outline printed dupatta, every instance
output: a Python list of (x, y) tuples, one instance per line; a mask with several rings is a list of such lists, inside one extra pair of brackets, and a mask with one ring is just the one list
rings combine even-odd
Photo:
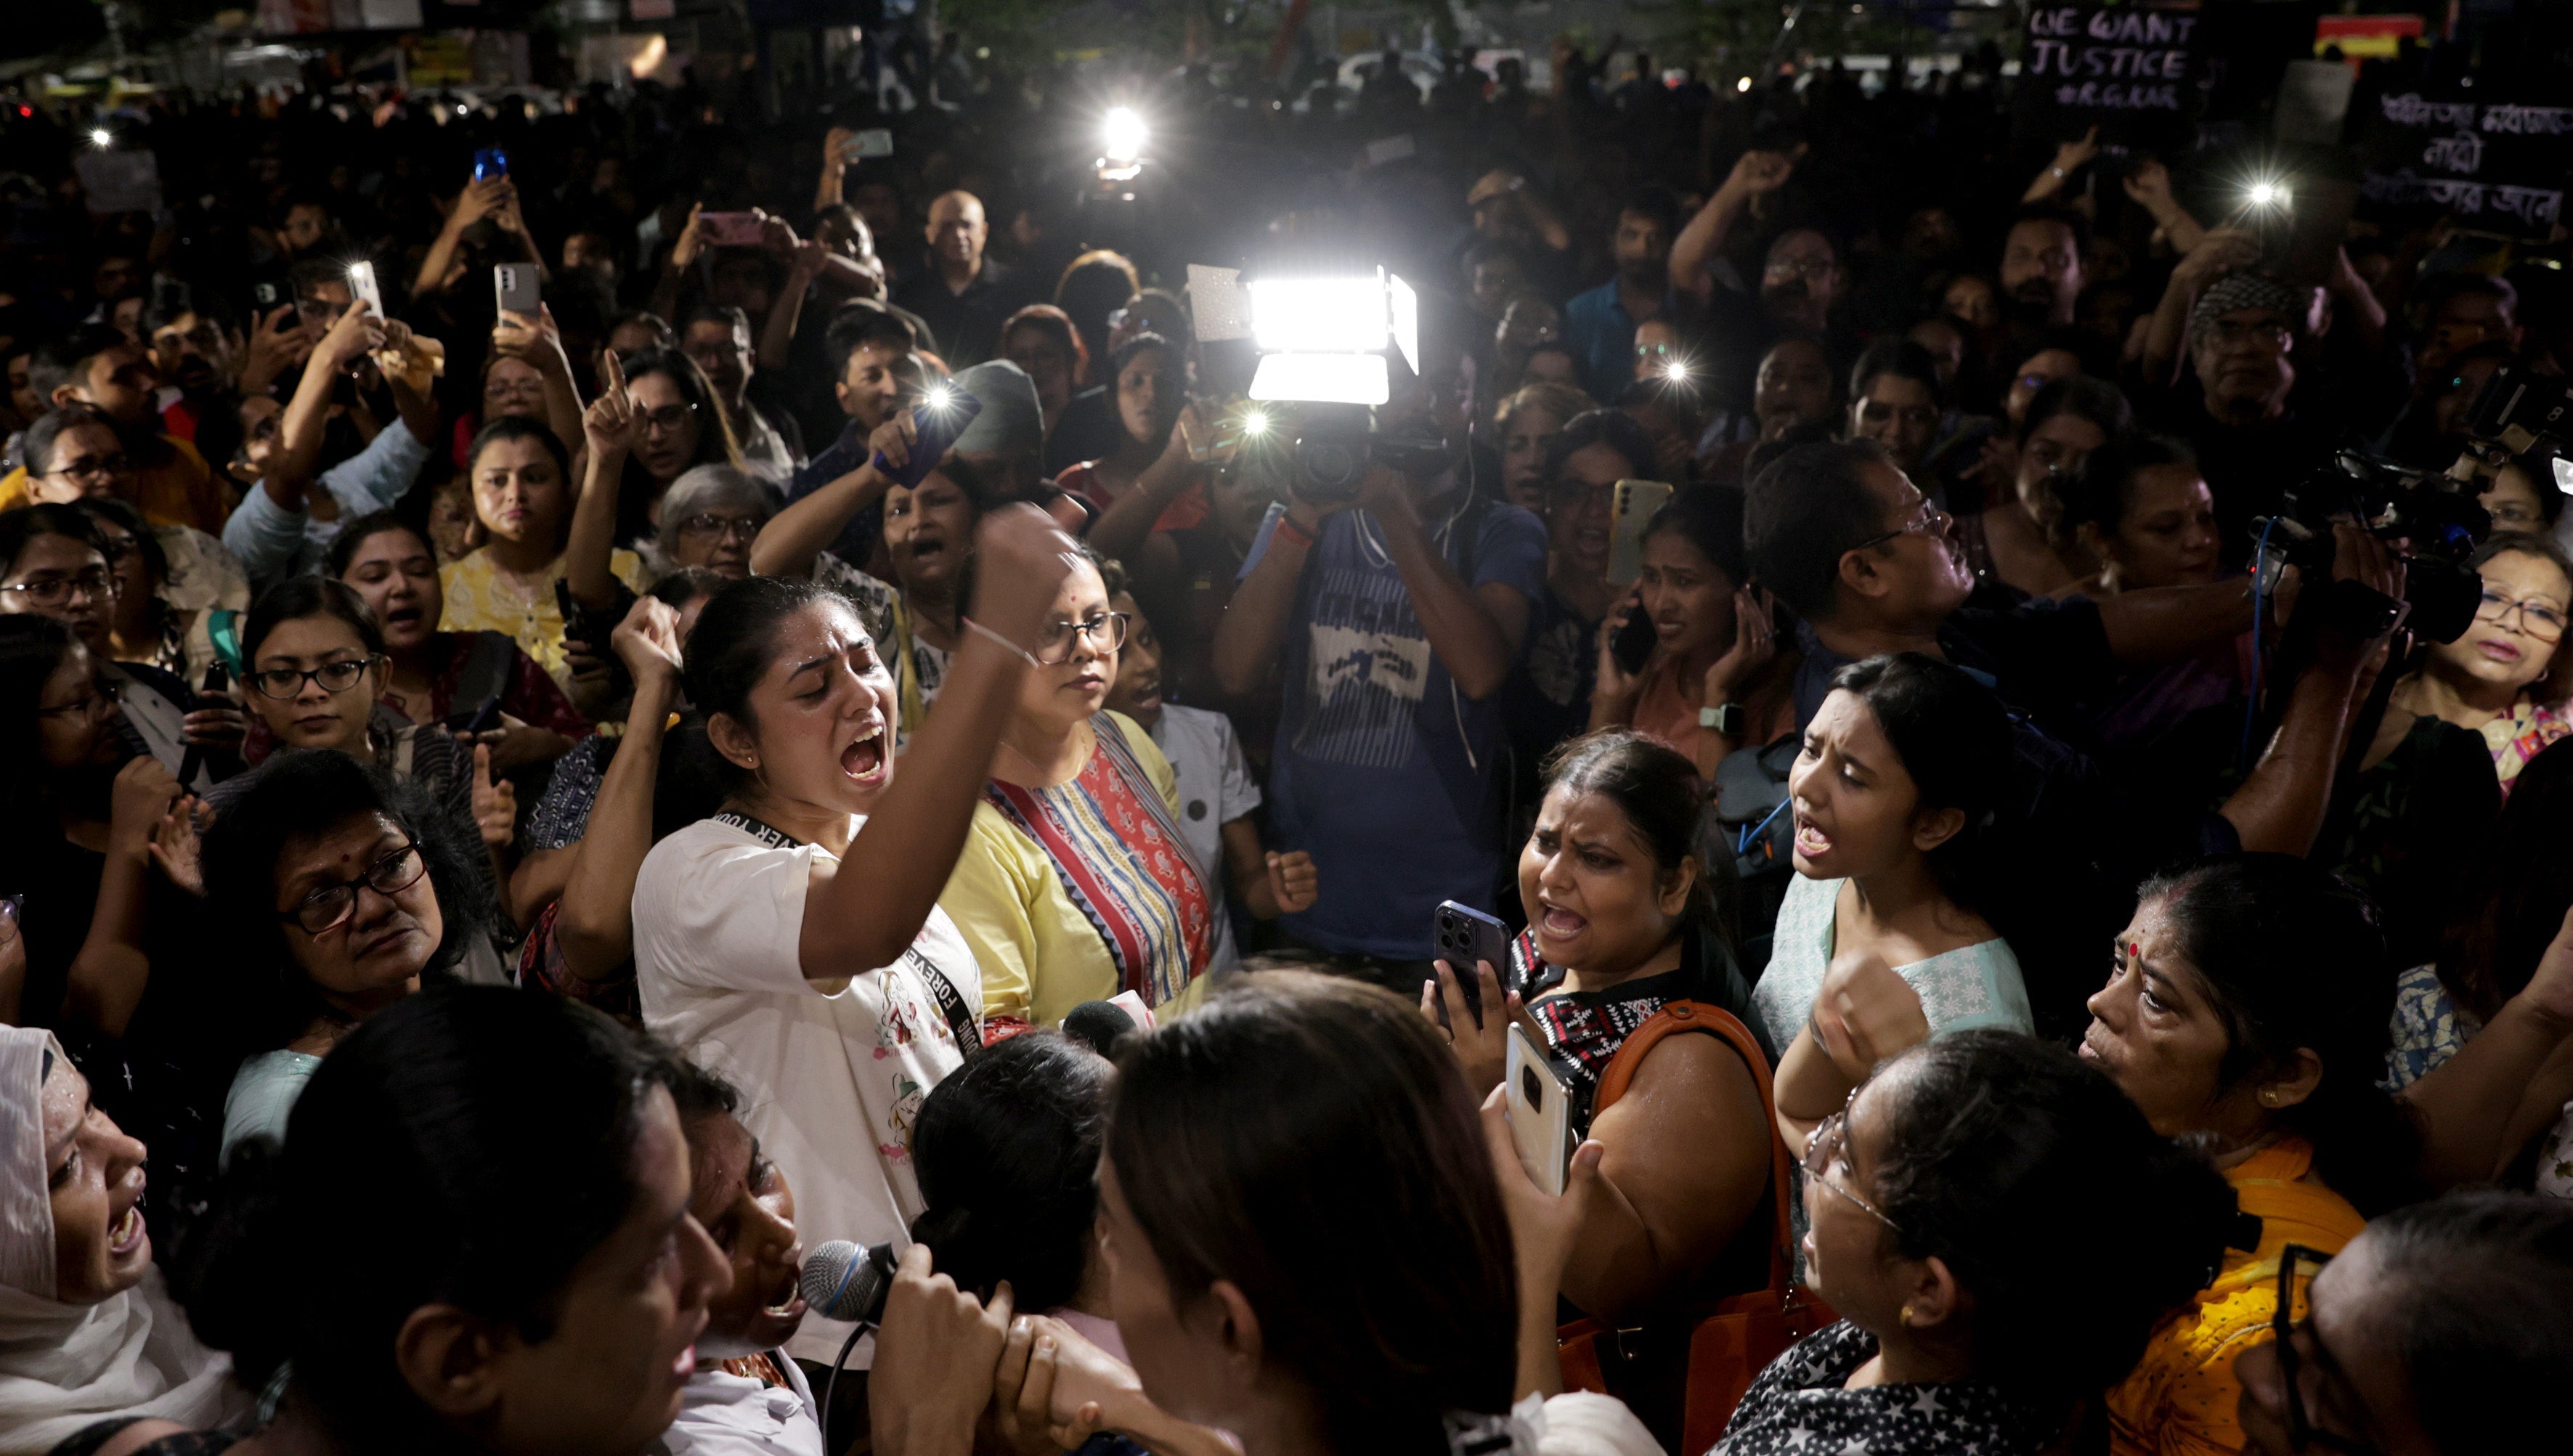
[(1070, 901), (1100, 935), (1116, 968), (1122, 989), (1134, 991), (1155, 1008), (1177, 998), (1208, 965), (1213, 951), (1213, 916), (1209, 894), (1177, 823), (1113, 717), (1104, 712), (1090, 720), (1097, 748), (1075, 781), (1036, 790), (995, 780), (986, 783), (985, 799), (1047, 855)]

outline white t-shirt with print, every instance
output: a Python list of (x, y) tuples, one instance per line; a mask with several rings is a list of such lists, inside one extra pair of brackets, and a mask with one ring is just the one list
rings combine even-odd
[[(964, 1058), (926, 979), (941, 973), (979, 1020), (982, 978), (971, 952), (945, 913), (935, 908), (903, 959), (830, 990), (802, 976), (798, 949), (807, 889), (818, 846), (774, 847), (746, 829), (709, 819), (677, 831), (652, 849), (640, 870), (633, 895), (634, 950), (643, 1015), (648, 1029), (688, 1057), (734, 1082), (745, 1095), (740, 1118), (791, 1182), (805, 1247), (835, 1238), (906, 1245), (906, 1225), (923, 1210), (908, 1143), (922, 1100)], [(814, 1315), (787, 1348), (794, 1356), (828, 1363), (850, 1326)], [(869, 1350), (861, 1348), (851, 1368), (866, 1368)]]
[(1227, 893), (1229, 886), (1222, 846), (1222, 825), (1255, 812), (1263, 802), (1260, 787), (1251, 774), (1230, 719), (1220, 712), (1169, 704), (1149, 733), (1170, 762), (1177, 780), (1179, 827), (1197, 858), (1212, 902), (1216, 933), (1209, 971), (1225, 969), (1239, 959)]

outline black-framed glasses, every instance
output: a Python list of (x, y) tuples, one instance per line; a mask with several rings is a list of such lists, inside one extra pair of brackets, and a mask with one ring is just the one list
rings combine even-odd
[(1899, 1225), (1870, 1201), (1828, 1176), (1828, 1168), (1843, 1157), (1848, 1145), (1848, 1113), (1859, 1091), (1854, 1088), (1842, 1108), (1824, 1117), (1809, 1134), (1801, 1164), (1809, 1179), (1850, 1202), (1899, 1235), (1903, 1232)]
[(0, 591), (22, 594), (31, 604), (41, 608), (53, 608), (65, 605), (77, 590), (93, 599), (112, 598), (118, 594), (118, 582), (106, 570), (86, 570), (72, 576), (41, 577), (30, 581), (0, 584)]
[(273, 668), (259, 670), (251, 675), (252, 686), (263, 695), (274, 700), (287, 701), (298, 697), (307, 682), (318, 683), (327, 693), (340, 694), (355, 686), (377, 659), (370, 656), (334, 661), (313, 669)]
[[(2280, 1252), (2271, 1326), (2283, 1392), (2291, 1448), (2300, 1452), (2315, 1447), (2352, 1456), (2383, 1456), (2375, 1445), (2316, 1428), (2307, 1412), (2302, 1394), (2295, 1336), (2299, 1326), (2293, 1315), (2294, 1280), (2299, 1262), (2315, 1270), (2330, 1261), (2331, 1255), (2300, 1244), (2288, 1243)], [(2309, 1319), (2303, 1327), (2311, 1334)]]
[(2476, 618), (2506, 627), (2515, 608), (2519, 619), (2518, 631), (2541, 643), (2557, 643), (2563, 637), (2567, 623), (2567, 609), (2543, 598), (2513, 598), (2488, 585), (2482, 591)]
[(638, 427), (645, 431), (674, 432), (684, 425), (697, 407), (692, 401), (665, 405), (637, 412)]
[(356, 879), (323, 885), (306, 895), (293, 909), (278, 914), (279, 921), (297, 925), (309, 935), (319, 936), (349, 921), (355, 912), (358, 889), (369, 888), (390, 899), (416, 884), (426, 872), (426, 862), (415, 844), (408, 843), (381, 859)]
[(88, 694), (71, 702), (35, 708), (35, 714), (40, 717), (94, 717), (111, 708), (116, 702), (114, 691), (107, 683), (92, 683)]
[(130, 465), (129, 457), (121, 452), (104, 455), (87, 455), (61, 462), (43, 473), (50, 477), (85, 478), (112, 478), (126, 472)]
[(701, 512), (687, 517), (678, 523), (678, 530), (684, 535), (707, 540), (736, 535), (746, 543), (757, 536), (763, 523), (759, 518), (746, 516), (729, 516), (711, 512)]
[(1903, 525), (1857, 544), (1852, 550), (1870, 549), (1909, 534), (1918, 534), (1937, 540), (1947, 537), (1953, 518), (1924, 495), (1920, 502), (1915, 516)]
[(1049, 621), (1042, 630), (1036, 656), (1040, 665), (1053, 666), (1068, 662), (1074, 651), (1076, 639), (1087, 639), (1104, 652), (1114, 652), (1123, 647), (1128, 635), (1130, 613), (1109, 612), (1095, 615), (1077, 624), (1064, 620)]

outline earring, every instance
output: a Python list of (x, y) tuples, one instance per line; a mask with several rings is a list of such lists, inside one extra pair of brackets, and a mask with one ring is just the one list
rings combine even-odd
[(1907, 1327), (1912, 1324), (1914, 1315), (1914, 1306), (1907, 1302), (1901, 1310), (1900, 1319), (1901, 1323)]
[(2264, 1106), (2275, 1107), (2278, 1101), (2278, 1094), (2273, 1091), (2264, 1091), (2259, 1093), (2259, 1100)]

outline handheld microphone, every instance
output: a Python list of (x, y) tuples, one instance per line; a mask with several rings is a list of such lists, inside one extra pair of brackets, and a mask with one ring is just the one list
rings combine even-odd
[(830, 1240), (815, 1248), (805, 1260), (798, 1289), (811, 1311), (832, 1319), (870, 1325), (879, 1322), (895, 1275), (896, 1262), (891, 1243), (863, 1246), (848, 1240)]
[(896, 1260), (890, 1242), (866, 1247), (842, 1238), (823, 1242), (806, 1257), (799, 1279), (799, 1291), (809, 1310), (832, 1319), (855, 1322), (832, 1365), (820, 1407), (827, 1446), (829, 1420), (840, 1372), (860, 1336), (880, 1322), (896, 1271)]

